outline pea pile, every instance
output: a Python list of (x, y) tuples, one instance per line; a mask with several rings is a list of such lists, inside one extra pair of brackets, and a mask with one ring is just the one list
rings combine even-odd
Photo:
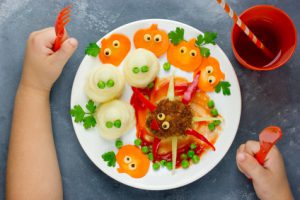
[[(215, 104), (213, 100), (209, 100), (211, 101), (208, 101), (207, 105), (210, 109), (210, 114), (211, 112), (212, 117), (217, 117), (219, 115), (218, 111), (215, 107)], [(210, 131), (214, 131), (217, 126), (221, 124), (221, 120), (214, 120), (214, 121), (208, 124), (208, 128)]]

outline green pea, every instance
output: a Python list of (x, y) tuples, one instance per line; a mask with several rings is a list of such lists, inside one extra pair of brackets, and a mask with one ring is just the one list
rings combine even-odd
[(163, 68), (165, 71), (169, 71), (171, 67), (170, 63), (166, 62), (163, 64)]
[(97, 84), (98, 88), (103, 89), (105, 88), (105, 82), (103, 81), (99, 81)]
[(188, 158), (187, 154), (183, 153), (180, 155), (181, 160), (184, 160)]
[(122, 140), (118, 139), (115, 141), (115, 145), (119, 150), (123, 145), (123, 144)]
[(190, 148), (191, 150), (192, 148), (192, 150), (197, 148), (197, 145), (195, 143), (191, 143)]
[(108, 128), (112, 128), (113, 126), (113, 122), (109, 121), (106, 122), (106, 127)]
[(209, 108), (214, 108), (215, 104), (213, 100), (210, 100), (210, 102), (209, 100), (207, 104)]
[(151, 161), (154, 159), (153, 154), (154, 153), (149, 153), (148, 155), (148, 159)]
[(173, 168), (172, 162), (168, 162), (167, 161), (166, 166), (168, 170), (172, 170)]
[(140, 146), (142, 142), (141, 139), (138, 138), (134, 140), (134, 144), (137, 146)]
[(187, 154), (188, 156), (188, 157), (192, 158), (195, 154), (196, 153), (192, 150), (189, 150)]
[(106, 84), (108, 88), (109, 87), (110, 88), (114, 86), (115, 82), (111, 79), (109, 79)]
[(119, 120), (115, 120), (114, 122), (114, 126), (117, 128), (120, 128), (121, 126), (121, 120), (117, 119)]
[(152, 82), (151, 82), (146, 86), (150, 89), (152, 89), (154, 87), (154, 83)]
[(187, 169), (189, 166), (189, 161), (187, 160), (183, 160), (181, 163), (181, 165), (183, 169)]
[(152, 167), (154, 168), (152, 169), (156, 171), (160, 169), (160, 165), (159, 162), (154, 162), (156, 163), (153, 163)]
[(134, 74), (135, 73), (136, 74), (140, 72), (140, 69), (138, 67), (134, 67), (132, 70)]
[(208, 128), (210, 131), (214, 131), (215, 129), (215, 124), (213, 122), (208, 124)]
[(200, 160), (199, 156), (198, 155), (194, 155), (192, 158), (192, 162), (195, 164), (197, 164)]
[(217, 126), (221, 124), (221, 120), (217, 120), (213, 121), (214, 125)]
[(161, 166), (166, 166), (167, 161), (165, 160), (161, 160), (160, 162)]
[(146, 65), (145, 65), (141, 67), (141, 72), (145, 73), (149, 71), (149, 67)]
[(141, 149), (144, 154), (145, 154), (149, 152), (149, 150), (148, 146), (143, 146)]
[(218, 115), (218, 110), (214, 108), (212, 109), (211, 110), (211, 114), (213, 117), (217, 117)]

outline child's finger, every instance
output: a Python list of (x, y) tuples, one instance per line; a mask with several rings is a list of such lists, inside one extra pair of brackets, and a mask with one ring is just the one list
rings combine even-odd
[(52, 54), (50, 58), (54, 64), (60, 67), (62, 67), (64, 66), (75, 51), (77, 49), (78, 43), (76, 39), (74, 38), (70, 38), (66, 40), (62, 43), (62, 44), (60, 49), (53, 54)]
[(239, 167), (242, 172), (249, 178), (256, 179), (260, 177), (264, 174), (265, 170), (257, 161), (254, 157), (247, 153), (243, 152), (239, 152), (236, 159)]
[(258, 153), (260, 149), (260, 145), (259, 142), (256, 141), (252, 141), (250, 140), (246, 142), (245, 145), (245, 149), (244, 149), (246, 153), (247, 153), (253, 156), (257, 153)]

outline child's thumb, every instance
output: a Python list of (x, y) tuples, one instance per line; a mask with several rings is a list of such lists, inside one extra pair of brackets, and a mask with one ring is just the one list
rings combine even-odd
[(58, 66), (63, 67), (67, 62), (73, 54), (77, 48), (78, 44), (77, 40), (74, 38), (70, 38), (66, 40), (62, 43), (62, 44), (59, 50), (58, 50), (52, 55), (53, 63), (54, 63)]
[(260, 177), (264, 174), (264, 170), (265, 170), (257, 161), (254, 157), (249, 154), (244, 152), (241, 152), (237, 154), (237, 160), (238, 166), (243, 173), (249, 178), (254, 179), (254, 180)]

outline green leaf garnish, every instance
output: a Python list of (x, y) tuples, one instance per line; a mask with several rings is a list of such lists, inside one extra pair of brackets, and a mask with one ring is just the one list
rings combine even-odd
[(200, 50), (201, 55), (204, 57), (209, 57), (210, 55), (210, 50), (208, 48), (204, 47), (204, 45), (209, 44), (215, 45), (216, 44), (215, 40), (217, 37), (217, 33), (215, 32), (206, 32), (203, 34), (198, 35), (197, 39), (195, 43), (195, 44)]
[(218, 83), (219, 84), (215, 86), (215, 91), (216, 93), (220, 93), (222, 89), (223, 92), (223, 95), (227, 96), (231, 95), (230, 86), (232, 85), (227, 81), (221, 81)]
[(77, 123), (83, 122), (83, 125), (85, 129), (88, 129), (92, 127), (95, 127), (96, 123), (96, 121), (93, 115), (94, 114), (96, 110), (96, 106), (94, 102), (91, 100), (89, 100), (85, 107), (90, 112), (85, 112), (81, 106), (79, 105), (75, 105), (70, 111), (71, 116), (75, 118), (74, 122), (75, 121)]
[(178, 45), (180, 42), (184, 40), (184, 29), (179, 27), (177, 27), (175, 31), (171, 31), (168, 35), (169, 38), (174, 45)]
[(108, 152), (107, 152), (102, 155), (102, 159), (106, 162), (107, 162), (107, 166), (111, 167), (115, 167), (116, 163), (116, 156), (114, 152), (112, 151)]
[(96, 43), (90, 43), (88, 47), (86, 47), (85, 52), (86, 55), (89, 55), (93, 57), (96, 57), (99, 53), (101, 49)]

